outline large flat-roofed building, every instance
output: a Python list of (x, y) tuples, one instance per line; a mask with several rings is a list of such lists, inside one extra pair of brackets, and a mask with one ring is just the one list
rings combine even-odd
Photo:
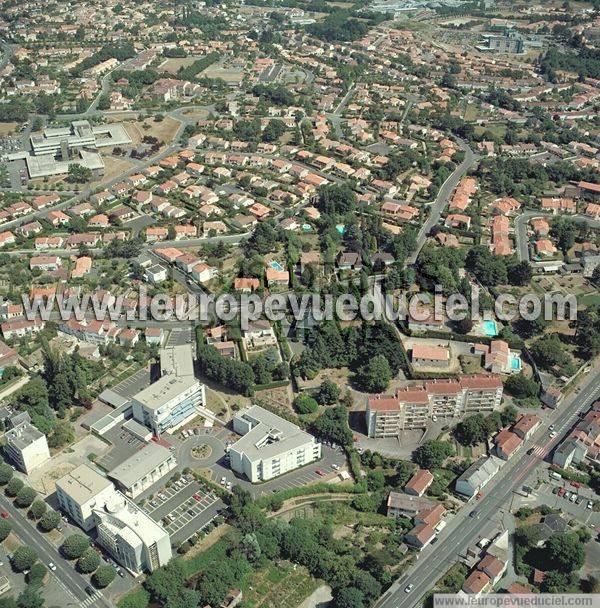
[(177, 466), (176, 458), (169, 449), (157, 443), (151, 441), (130, 457), (109, 472), (108, 476), (114, 481), (119, 489), (128, 497), (134, 499), (157, 482)]
[(205, 386), (195, 378), (192, 349), (192, 345), (181, 345), (162, 349), (160, 355), (161, 378), (135, 395), (132, 399), (132, 410), (134, 419), (145, 425), (157, 436), (169, 430), (173, 430), (191, 420), (205, 403)]
[(9, 459), (23, 472), (27, 474), (50, 459), (50, 455), (46, 438), (44, 434), (31, 424), (28, 416), (5, 433), (5, 439), (4, 452)]
[(256, 405), (238, 412), (233, 420), (234, 431), (243, 436), (229, 448), (231, 468), (236, 472), (244, 475), (252, 482), (266, 481), (319, 459), (321, 455), (321, 445), (315, 437), (304, 431), (294, 424)]
[(504, 386), (497, 375), (475, 375), (473, 376), (464, 376), (459, 379), (445, 379), (426, 381), (420, 386), (398, 389), (394, 395), (379, 394), (367, 397), (366, 420), (369, 437), (380, 438), (397, 436), (400, 431), (424, 427), (432, 416), (457, 418), (465, 414), (482, 411), (492, 411), (500, 405)]
[(171, 542), (168, 534), (162, 526), (154, 521), (140, 508), (119, 492), (115, 492), (114, 496), (104, 504), (93, 509), (93, 514), (98, 536), (99, 543), (122, 565), (135, 575), (145, 571), (151, 572), (168, 563), (172, 556)]
[(102, 505), (114, 495), (115, 491), (112, 482), (86, 464), (82, 464), (56, 482), (56, 493), (60, 508), (66, 513), (85, 531), (91, 530), (95, 525), (92, 510), (98, 506)]

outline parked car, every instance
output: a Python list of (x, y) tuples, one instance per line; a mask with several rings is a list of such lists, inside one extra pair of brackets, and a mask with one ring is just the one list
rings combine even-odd
[(325, 472), (324, 471), (320, 469), (316, 469), (315, 473), (320, 476), (324, 476), (325, 474)]
[(200, 502), (202, 497), (201, 496), (198, 492), (194, 494), (193, 493), (193, 497), (196, 501)]
[(2, 517), (4, 519), (9, 519), (10, 517), (9, 513), (5, 511), (3, 511), (0, 513), (0, 517)]
[(56, 571), (56, 566), (53, 562), (49, 562), (48, 564), (48, 568), (52, 571)]
[(591, 509), (593, 508), (593, 504), (594, 504), (592, 500), (588, 500), (587, 505), (587, 509)]
[(407, 585), (404, 590), (406, 594), (407, 593), (410, 593), (414, 587), (414, 584), (410, 583), (412, 584)]
[(558, 492), (557, 493), (559, 497), (562, 497), (565, 493), (565, 489), (563, 487), (559, 487), (561, 488), (558, 488)]
[(85, 588), (85, 592), (89, 595), (91, 596), (95, 594), (95, 590), (89, 585), (88, 584)]

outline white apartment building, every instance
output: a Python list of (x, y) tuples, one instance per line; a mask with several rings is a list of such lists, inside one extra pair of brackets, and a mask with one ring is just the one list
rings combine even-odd
[(112, 482), (86, 464), (82, 464), (56, 482), (56, 492), (59, 505), (62, 511), (68, 514), (77, 524), (81, 528), (87, 532), (95, 526), (94, 518), (92, 512), (97, 506), (102, 505), (114, 495), (115, 490)]
[(252, 406), (237, 413), (233, 420), (234, 431), (243, 436), (229, 450), (231, 468), (236, 472), (244, 475), (253, 483), (268, 480), (321, 458), (322, 452), (321, 444), (311, 435), (290, 422), (258, 406)]
[(29, 420), (25, 419), (14, 427), (5, 433), (5, 440), (4, 451), (7, 456), (15, 465), (20, 470), (28, 475), (36, 468), (43, 464), (50, 459), (50, 455), (46, 438), (44, 434), (31, 424)]
[(168, 563), (172, 556), (171, 542), (168, 534), (162, 526), (154, 521), (141, 509), (117, 490), (112, 498), (103, 505), (94, 508), (93, 512), (99, 543), (123, 566), (136, 575), (144, 571), (152, 572)]
[(200, 407), (205, 404), (205, 386), (194, 377), (194, 368), (192, 346), (188, 344), (162, 349), (160, 354), (161, 378), (132, 397), (132, 408), (134, 419), (147, 427), (157, 436), (167, 431), (174, 430), (190, 421), (198, 412)]
[(372, 395), (367, 399), (366, 420), (369, 437), (375, 438), (394, 437), (402, 430), (426, 427), (428, 419), (434, 416), (455, 418), (467, 414), (484, 411), (492, 411), (501, 405), (503, 385), (498, 376), (490, 375), (474, 375), (453, 379), (444, 379), (427, 381), (421, 386), (398, 389), (394, 395)]
[(110, 471), (108, 475), (116, 484), (119, 489), (128, 497), (134, 499), (157, 482), (175, 468), (177, 464), (176, 458), (169, 449), (157, 443), (151, 441), (129, 458)]

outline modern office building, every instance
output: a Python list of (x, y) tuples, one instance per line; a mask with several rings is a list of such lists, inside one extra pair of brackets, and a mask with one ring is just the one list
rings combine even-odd
[(46, 436), (33, 425), (30, 420), (27, 414), (18, 422), (14, 419), (15, 423), (13, 427), (5, 433), (5, 438), (4, 453), (15, 465), (20, 470), (26, 474), (30, 474), (32, 470), (48, 461), (50, 457)]
[(162, 566), (166, 565), (172, 557), (171, 542), (168, 534), (164, 528), (153, 520), (141, 509), (120, 492), (115, 491), (114, 495), (105, 503), (94, 508), (93, 514), (98, 536), (99, 543), (122, 565), (135, 575), (145, 571), (152, 572)]
[(464, 376), (459, 379), (443, 379), (426, 381), (420, 386), (398, 389), (394, 395), (379, 394), (368, 397), (366, 409), (366, 420), (369, 438), (396, 437), (400, 431), (417, 428), (424, 428), (432, 416), (456, 418), (466, 414), (483, 411), (492, 411), (500, 405), (504, 386), (498, 376), (490, 375), (474, 375)]
[(231, 468), (236, 472), (244, 475), (252, 482), (266, 481), (319, 459), (322, 453), (320, 443), (311, 435), (290, 422), (258, 406), (251, 406), (237, 413), (233, 420), (234, 431), (243, 436), (229, 450)]
[(157, 443), (150, 441), (136, 453), (120, 464), (108, 473), (108, 477), (114, 481), (118, 489), (130, 498), (134, 499), (157, 482), (175, 468), (177, 463), (175, 456), (169, 449)]
[(161, 525), (155, 522), (141, 509), (115, 488), (112, 482), (86, 464), (82, 464), (65, 476), (56, 482), (56, 492), (61, 510), (69, 515), (86, 533), (96, 527), (98, 541), (120, 564), (136, 575), (144, 571), (153, 571), (169, 562), (172, 556), (170, 537)]
[(145, 425), (157, 436), (167, 431), (171, 431), (185, 424), (198, 414), (199, 407), (203, 406), (205, 402), (205, 387), (194, 376), (192, 345), (180, 345), (161, 350), (160, 356), (161, 378), (135, 395), (132, 399), (132, 410), (134, 419)]
[(56, 482), (56, 492), (59, 505), (62, 511), (66, 513), (85, 531), (91, 530), (95, 525), (94, 518), (92, 513), (93, 509), (104, 504), (114, 495), (115, 491), (112, 482), (86, 464), (82, 464)]

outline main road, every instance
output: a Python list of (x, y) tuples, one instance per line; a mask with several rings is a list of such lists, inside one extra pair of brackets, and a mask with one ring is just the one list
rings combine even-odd
[[(579, 393), (567, 399), (561, 407), (548, 418), (532, 438), (527, 442), (527, 446), (543, 446), (542, 455), (528, 454), (526, 446), (522, 447), (519, 453), (507, 462), (487, 485), (485, 495), (476, 503), (469, 503), (463, 507), (440, 533), (438, 542), (425, 548), (419, 555), (415, 564), (397, 581), (387, 590), (375, 604), (375, 608), (411, 608), (420, 603), (423, 596), (433, 589), (436, 583), (467, 548), (477, 541), (490, 521), (502, 510), (510, 499), (513, 492), (527, 480), (540, 464), (544, 456), (552, 451), (569, 431), (581, 412), (587, 410), (591, 404), (600, 397), (600, 367), (596, 367), (589, 372)], [(549, 421), (555, 425), (558, 434), (554, 439), (550, 439), (546, 425)], [(411, 583), (413, 587), (410, 593), (405, 593), (404, 588)], [(468, 515), (473, 509), (476, 514), (475, 518)]]

